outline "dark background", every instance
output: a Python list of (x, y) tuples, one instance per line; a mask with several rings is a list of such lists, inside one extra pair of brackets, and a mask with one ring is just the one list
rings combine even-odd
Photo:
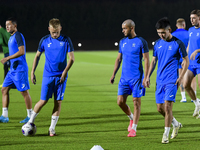
[[(74, 45), (75, 50), (113, 50), (119, 48), (114, 46), (114, 42), (118, 42), (123, 36), (121, 29), (122, 22), (127, 19), (132, 19), (136, 25), (136, 33), (140, 36), (147, 40), (150, 50), (152, 47), (151, 43), (158, 38), (155, 28), (155, 24), (161, 17), (167, 17), (171, 20), (172, 31), (176, 30), (175, 24), (177, 19), (181, 17), (186, 19), (187, 29), (191, 26), (190, 21), (190, 12), (195, 9), (200, 9), (200, 0), (94, 0), (42, 0), (38, 1), (24, 0), (0, 0), (0, 23), (4, 28), (6, 19), (12, 16), (16, 17), (18, 21), (18, 29), (25, 37), (27, 45), (27, 51), (36, 51), (39, 42), (42, 37), (49, 33), (48, 28), (48, 23), (51, 18), (56, 18), (60, 19), (63, 28), (62, 33), (70, 37)], [(82, 42), (82, 48), (78, 47), (78, 42)]]

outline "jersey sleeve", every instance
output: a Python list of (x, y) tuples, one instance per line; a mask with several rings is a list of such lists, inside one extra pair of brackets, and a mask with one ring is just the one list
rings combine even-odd
[(74, 51), (74, 48), (71, 40), (68, 36), (67, 38), (68, 46), (67, 45), (68, 49), (67, 51), (70, 52)]
[(156, 57), (157, 57), (157, 53), (156, 49), (157, 41), (156, 41), (153, 47), (153, 56)]
[(18, 32), (17, 31), (15, 37), (18, 47), (23, 46), (24, 46), (24, 41), (23, 43), (22, 35)]
[(122, 44), (122, 40), (120, 40), (119, 45), (119, 51), (117, 52), (122, 53), (122, 48), (121, 50)]
[(147, 41), (142, 38), (140, 38), (142, 42), (142, 53), (150, 52), (149, 51)]
[(39, 53), (40, 52), (44, 52), (45, 48), (44, 50), (44, 46), (43, 42), (44, 44), (43, 40), (44, 42), (44, 37), (40, 40), (38, 48)]
[(184, 57), (188, 56), (187, 55), (186, 49), (184, 43), (180, 40), (177, 41), (179, 45), (179, 52), (181, 56), (181, 58)]

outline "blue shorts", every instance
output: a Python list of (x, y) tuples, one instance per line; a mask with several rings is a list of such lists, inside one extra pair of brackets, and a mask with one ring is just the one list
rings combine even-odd
[(165, 99), (167, 101), (171, 101), (175, 102), (175, 99), (177, 91), (177, 85), (173, 84), (157, 84), (156, 87), (155, 98), (156, 96), (156, 103), (159, 104), (165, 103)]
[(27, 71), (13, 72), (9, 71), (6, 76), (3, 83), (3, 87), (10, 87), (16, 89), (17, 87), (17, 90), (21, 92), (30, 89), (28, 78), (28, 73)]
[(197, 74), (200, 74), (200, 66), (198, 66), (198, 67), (193, 65), (189, 65), (188, 70), (192, 71), (195, 77)]
[(136, 79), (126, 80), (122, 78), (121, 78), (119, 82), (118, 89), (118, 95), (127, 95), (125, 94), (131, 95), (131, 92), (133, 97), (137, 97), (137, 98), (145, 95), (145, 88), (143, 88), (142, 83), (142, 79)]
[(52, 98), (53, 93), (54, 95), (54, 99), (57, 100), (63, 100), (64, 98), (64, 94), (66, 87), (67, 79), (65, 79), (64, 83), (61, 84), (60, 81), (61, 77), (43, 77), (41, 91), (41, 98), (39, 99), (44, 100), (49, 100), (47, 99)]

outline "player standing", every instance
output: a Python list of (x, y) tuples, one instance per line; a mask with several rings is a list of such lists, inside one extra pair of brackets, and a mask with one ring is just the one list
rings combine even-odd
[[(142, 37), (136, 35), (135, 30), (135, 24), (132, 20), (128, 19), (129, 20), (125, 20), (122, 24), (122, 31), (125, 37), (125, 38), (121, 39), (119, 46), (119, 52), (117, 58), (115, 62), (115, 65), (113, 73), (110, 79), (110, 83), (113, 84), (114, 82), (115, 76), (119, 68), (122, 61), (123, 59), (122, 68), (122, 72), (118, 87), (118, 95), (117, 102), (119, 106), (124, 112), (126, 114), (127, 114), (130, 120), (130, 125), (129, 123), (128, 130), (129, 132), (128, 137), (132, 137), (136, 136), (137, 125), (139, 120), (141, 107), (141, 97), (145, 95), (145, 90), (142, 84), (143, 84), (146, 79), (146, 77), (149, 67), (149, 51), (147, 43)], [(131, 95), (131, 93), (133, 97), (134, 109), (134, 116), (130, 109), (126, 102), (128, 95)], [(145, 73), (145, 77), (143, 73), (142, 58), (144, 58)]]
[[(156, 90), (155, 95), (157, 107), (158, 112), (165, 117), (165, 129), (162, 140), (162, 143), (169, 143), (168, 137), (169, 135), (171, 123), (172, 123), (173, 127), (171, 138), (172, 139), (176, 137), (178, 133), (178, 131), (182, 126), (182, 124), (177, 121), (173, 116), (172, 112), (173, 102), (175, 102), (175, 98), (178, 87), (187, 69), (189, 63), (185, 47), (182, 41), (171, 35), (171, 29), (169, 20), (166, 18), (162, 18), (157, 22), (155, 27), (160, 38), (155, 43), (153, 50), (153, 57), (151, 62), (150, 67), (145, 84), (149, 87), (150, 81), (150, 76), (154, 69), (158, 59), (158, 64), (156, 84)], [(179, 60), (182, 56), (183, 62), (183, 67), (182, 71), (180, 75), (178, 73), (178, 68)]]
[[(200, 106), (199, 101), (198, 101), (194, 91), (191, 86), (191, 83), (193, 79), (197, 74), (198, 78), (198, 83), (200, 87), (200, 49), (200, 11), (200, 10), (193, 10), (190, 14), (190, 19), (193, 26), (194, 27), (189, 28), (189, 43), (187, 49), (188, 54), (190, 63), (187, 71), (184, 78), (184, 87), (190, 97), (193, 101), (195, 105), (195, 109), (193, 115), (195, 117), (199, 115)], [(198, 116), (197, 118), (199, 118)]]
[[(45, 52), (45, 57), (46, 59), (44, 68), (42, 84), (41, 91), (41, 97), (40, 99), (35, 106), (29, 122), (32, 123), (34, 122), (35, 118), (38, 114), (42, 108), (48, 101), (52, 96), (54, 93), (54, 106), (52, 114), (51, 124), (49, 130), (49, 134), (50, 136), (54, 136), (56, 135), (55, 131), (55, 127), (57, 123), (61, 109), (61, 103), (64, 98), (64, 94), (66, 86), (67, 80), (68, 72), (72, 65), (74, 61), (74, 49), (71, 41), (69, 37), (60, 34), (62, 28), (59, 19), (54, 18), (49, 21), (49, 26), (48, 28), (50, 32), (50, 34), (43, 37), (40, 41), (37, 53), (36, 54), (33, 64), (31, 75), (31, 79), (34, 84), (36, 84), (36, 78), (34, 73), (39, 62), (42, 52)], [(68, 52), (69, 60), (67, 64), (67, 61), (67, 54)]]
[(18, 91), (20, 91), (25, 101), (27, 110), (27, 117), (23, 120), (19, 122), (22, 123), (27, 123), (30, 118), (32, 110), (32, 102), (28, 89), (30, 89), (28, 78), (28, 66), (26, 60), (26, 48), (24, 36), (19, 32), (17, 30), (17, 21), (13, 18), (9, 18), (6, 22), (6, 29), (11, 35), (11, 36), (8, 43), (9, 51), (9, 56), (2, 59), (1, 62), (3, 64), (10, 60), (11, 65), (9, 71), (6, 76), (4, 80), (2, 90), (1, 88), (2, 96), (2, 104), (3, 106), (2, 115), (0, 118), (0, 122), (4, 122), (5, 123), (9, 121), (8, 115), (9, 97), (9, 92), (11, 88), (17, 88)]
[[(4, 55), (4, 57), (8, 57), (9, 55), (8, 42), (10, 37), (10, 33), (7, 32), (6, 29), (4, 29), (0, 24), (0, 44), (2, 47)], [(9, 70), (10, 65), (10, 61), (7, 61), (4, 65), (4, 78), (5, 78)], [(2, 88), (3, 83), (2, 85), (1, 83), (0, 88)]]

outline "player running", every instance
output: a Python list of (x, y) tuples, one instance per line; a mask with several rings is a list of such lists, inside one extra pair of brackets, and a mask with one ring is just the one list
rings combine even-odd
[[(136, 136), (137, 126), (139, 120), (141, 107), (141, 97), (145, 95), (145, 90), (143, 84), (146, 79), (147, 74), (149, 67), (149, 51), (147, 43), (142, 37), (136, 35), (135, 30), (135, 24), (132, 20), (128, 19), (130, 20), (125, 20), (122, 24), (122, 31), (125, 37), (125, 38), (121, 39), (119, 47), (119, 52), (117, 58), (115, 62), (115, 65), (113, 73), (110, 79), (110, 83), (113, 84), (114, 82), (115, 76), (119, 68), (122, 61), (123, 59), (122, 68), (122, 72), (118, 87), (118, 95), (117, 102), (119, 106), (124, 112), (129, 117), (130, 121), (128, 128), (128, 133), (129, 131), (128, 137), (134, 137)], [(131, 111), (129, 107), (126, 103), (127, 97), (132, 94), (134, 106), (134, 115)], [(143, 73), (142, 58), (144, 58), (145, 73), (145, 77)]]

